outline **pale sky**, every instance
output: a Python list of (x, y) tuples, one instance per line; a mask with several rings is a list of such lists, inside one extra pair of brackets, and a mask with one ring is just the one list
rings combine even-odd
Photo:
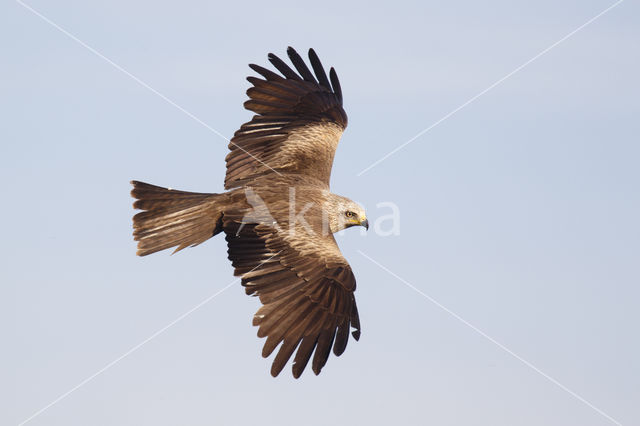
[[(6, 338), (0, 356), (0, 425), (61, 425), (389, 425), (640, 425), (639, 309), (640, 207), (640, 102), (640, 7), (633, 1), (622, 2), (556, 46), (559, 41), (615, 3), (611, 1), (386, 2), (379, 6), (366, 2), (94, 2), (27, 0), (48, 22), (16, 1), (0, 5), (0, 113), (3, 243), (1, 248), (0, 329)], [(357, 278), (362, 337), (339, 358), (332, 356), (319, 377), (306, 370), (301, 379), (293, 380), (289, 364), (278, 378), (272, 379), (251, 319), (259, 305), (238, 283), (210, 299), (234, 280), (222, 235), (194, 249), (137, 258), (131, 232), (130, 179), (199, 192), (222, 192), (227, 138), (252, 115), (242, 108), (251, 62), (266, 66), (268, 51), (284, 57), (288, 44), (303, 52), (313, 46), (326, 67), (334, 66), (341, 80), (349, 122), (335, 159), (331, 190), (364, 204), (371, 221), (389, 212), (376, 204), (393, 201), (400, 209), (400, 234), (386, 237), (349, 229), (337, 239)], [(440, 123), (365, 173), (358, 173), (435, 123)], [(54, 23), (114, 63), (108, 61), (54, 27)]]

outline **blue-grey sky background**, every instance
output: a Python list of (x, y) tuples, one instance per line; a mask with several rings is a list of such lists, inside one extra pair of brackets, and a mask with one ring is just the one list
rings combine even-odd
[[(614, 3), (610, 1), (368, 2), (95, 2), (33, 0), (26, 3), (229, 138), (252, 115), (243, 109), (249, 62), (265, 65), (268, 51), (284, 56), (288, 44), (303, 52), (314, 46), (325, 66), (337, 67), (350, 123), (336, 154), (331, 189), (364, 204), (372, 221), (389, 211), (375, 205), (390, 200), (401, 208), (401, 235), (385, 237), (348, 230), (338, 241), (357, 276), (362, 338), (338, 358), (332, 357), (318, 378), (308, 370), (299, 381), (292, 378), (289, 365), (278, 378), (272, 379), (251, 319), (260, 302), (235, 285), (27, 423), (31, 425), (390, 425), (606, 425), (612, 422), (361, 255), (360, 250), (623, 425), (640, 424), (639, 264), (640, 254), (640, 120), (640, 6), (627, 0), (362, 176), (356, 174)], [(7, 0), (0, 7), (0, 116), (3, 243), (1, 247), (0, 328), (4, 337), (0, 358), (0, 424), (18, 424), (234, 280), (222, 236), (170, 257), (168, 252), (138, 259), (131, 235), (131, 178), (192, 191), (222, 192), (227, 142), (16, 2)]]

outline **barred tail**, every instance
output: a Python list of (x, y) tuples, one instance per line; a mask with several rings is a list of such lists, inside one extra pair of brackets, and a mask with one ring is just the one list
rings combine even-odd
[(223, 230), (221, 221), (225, 198), (224, 194), (195, 193), (175, 190), (160, 187), (137, 181), (132, 181), (133, 189), (130, 194), (136, 199), (133, 205), (136, 209), (144, 210), (133, 217), (134, 240), (138, 241), (137, 255), (143, 256), (172, 247), (177, 246), (174, 253), (187, 247), (200, 244)]

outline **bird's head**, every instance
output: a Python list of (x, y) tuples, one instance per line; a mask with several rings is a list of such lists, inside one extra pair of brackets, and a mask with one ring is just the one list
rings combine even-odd
[(368, 231), (369, 223), (364, 208), (350, 199), (332, 194), (331, 195), (327, 203), (327, 207), (326, 211), (328, 218), (329, 229), (331, 233), (334, 233), (353, 226), (364, 226)]

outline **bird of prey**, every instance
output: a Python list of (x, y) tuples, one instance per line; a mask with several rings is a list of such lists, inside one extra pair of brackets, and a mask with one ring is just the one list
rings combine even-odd
[(331, 68), (328, 77), (314, 49), (308, 51), (312, 71), (295, 50), (289, 46), (287, 53), (295, 70), (272, 53), (267, 57), (280, 74), (254, 64), (248, 65), (262, 77), (246, 77), (251, 84), (244, 107), (255, 113), (251, 121), (243, 124), (230, 141), (226, 164), (225, 192), (219, 194), (186, 192), (133, 181), (134, 208), (142, 210), (133, 217), (134, 238), (138, 243), (137, 255), (143, 256), (172, 247), (176, 251), (199, 244), (224, 231), (228, 245), (228, 256), (247, 293), (259, 297), (262, 305), (252, 319), (260, 338), (267, 337), (261, 354), (266, 358), (279, 346), (270, 373), (276, 377), (295, 352), (292, 369), (295, 379), (300, 376), (310, 360), (314, 374), (319, 374), (332, 351), (337, 357), (345, 351), (350, 333), (357, 341), (360, 336), (360, 323), (354, 295), (356, 281), (351, 268), (337, 246), (333, 233), (357, 225), (367, 228), (369, 224), (364, 209), (352, 200), (330, 193), (330, 176), (335, 150), (347, 123), (341, 87), (335, 70)]

